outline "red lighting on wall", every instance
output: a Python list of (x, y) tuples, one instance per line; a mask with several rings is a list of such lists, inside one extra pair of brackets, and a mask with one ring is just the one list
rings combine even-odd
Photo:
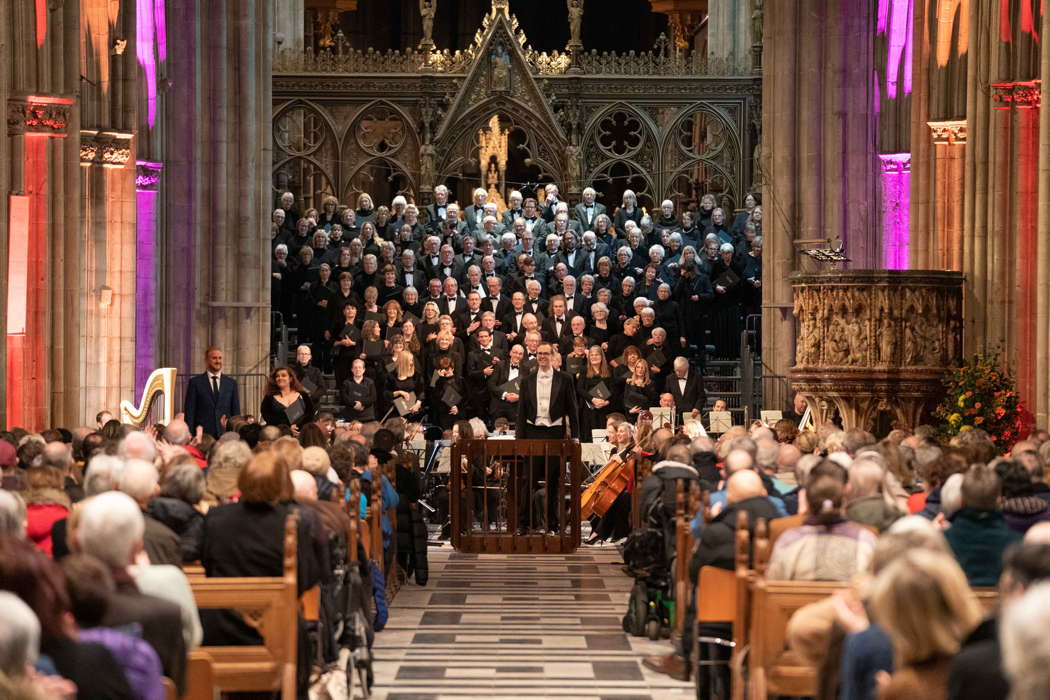
[(42, 46), (46, 38), (47, 30), (47, 6), (48, 0), (35, 0), (36, 22), (36, 37), (38, 49)]

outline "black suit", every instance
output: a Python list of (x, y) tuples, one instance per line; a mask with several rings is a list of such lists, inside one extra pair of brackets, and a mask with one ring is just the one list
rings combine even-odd
[[(570, 436), (578, 439), (579, 431), (578, 412), (573, 381), (567, 374), (554, 370), (553, 375), (550, 402), (548, 410), (551, 421), (563, 420), (563, 426), (567, 422)], [(550, 437), (551, 430), (535, 425), (537, 410), (537, 381), (539, 369), (523, 380), (517, 420), (516, 436), (524, 438), (540, 437), (539, 433), (547, 432), (541, 437)]]
[(570, 334), (570, 322), (573, 316), (570, 312), (565, 314), (560, 333), (557, 329), (555, 316), (551, 316), (543, 320), (540, 326), (541, 337), (546, 342), (559, 343), (564, 335)]
[(481, 307), (482, 311), (493, 311), (497, 320), (501, 320), (512, 308), (511, 302), (506, 296), (501, 293), (494, 305), (492, 297), (486, 294), (482, 300)]
[(587, 219), (586, 205), (582, 202), (575, 205), (572, 213), (575, 220), (579, 222), (584, 231), (593, 230), (594, 224), (594, 220), (601, 214), (607, 213), (605, 205), (594, 202), (590, 220)]
[(224, 373), (220, 375), (218, 394), (214, 391), (208, 373), (192, 376), (188, 383), (184, 403), (185, 420), (191, 433), (196, 431), (197, 426), (203, 426), (204, 432), (218, 438), (225, 429), (220, 421), (222, 416), (230, 417), (240, 414), (239, 393), (236, 381)]
[[(482, 223), (478, 222), (477, 218), (477, 214), (479, 210), (483, 212), (484, 205), (477, 207), (473, 204), (466, 207), (464, 211), (464, 222), (468, 231), (472, 232), (483, 228)], [(482, 215), (482, 222), (484, 218), (484, 215)]]
[(689, 372), (686, 380), (685, 391), (681, 391), (677, 375), (672, 371), (665, 379), (664, 392), (672, 395), (674, 399), (679, 418), (695, 409), (700, 410), (704, 408), (706, 398), (702, 379), (698, 373), (694, 371)]
[[(514, 343), (519, 343), (523, 342), (523, 329), (519, 321), (518, 314), (512, 308), (501, 320), (501, 327), (505, 334), (516, 333)], [(525, 314), (529, 313), (528, 309), (523, 308), (521, 315), (522, 320)]]
[(455, 297), (455, 307), (453, 308), (449, 299), (444, 293), (438, 301), (439, 309), (442, 315), (448, 315), (455, 318), (467, 309), (467, 302), (463, 296), (458, 293)]
[(541, 297), (533, 301), (526, 299), (525, 306), (526, 311), (540, 318), (546, 316), (548, 309), (548, 303)]
[[(503, 399), (504, 392), (500, 389), (509, 379), (511, 367), (509, 359), (497, 365), (496, 370), (488, 377), (487, 384), (490, 397), (489, 411), (493, 419), (503, 417), (513, 421), (517, 421), (517, 402), (509, 402)], [(518, 372), (517, 376), (523, 378), (529, 371), (524, 361), (517, 368)]]

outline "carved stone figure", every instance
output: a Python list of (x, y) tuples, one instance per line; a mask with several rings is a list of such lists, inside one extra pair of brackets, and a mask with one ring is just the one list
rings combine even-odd
[(422, 37), (420, 44), (420, 48), (432, 48), (434, 45), (432, 38), (433, 25), (436, 11), (437, 0), (420, 0), (420, 12), (422, 23)]
[(436, 185), (435, 158), (435, 147), (431, 144), (427, 143), (420, 147), (420, 186), (426, 188), (432, 188)]
[(830, 365), (844, 365), (849, 364), (850, 358), (850, 343), (848, 337), (849, 331), (846, 322), (843, 317), (845, 316), (845, 309), (843, 309), (843, 313), (833, 321), (828, 332), (827, 360)]
[(569, 144), (565, 149), (566, 167), (565, 174), (568, 188), (574, 191), (581, 189), (581, 169), (582, 153), (580, 148), (574, 144)]
[(581, 39), (581, 28), (584, 9), (584, 0), (566, 0), (568, 11), (570, 27), (570, 38), (566, 48), (568, 50), (578, 49), (583, 47)]

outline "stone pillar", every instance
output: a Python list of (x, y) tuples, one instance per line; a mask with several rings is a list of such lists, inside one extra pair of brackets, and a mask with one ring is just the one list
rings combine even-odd
[[(226, 372), (268, 372), (270, 324), (269, 213), (273, 205), (271, 189), (271, 114), (272, 12), (263, 0), (231, 0), (221, 3), (199, 0), (168, 0), (168, 73), (171, 79), (170, 109), (164, 114), (164, 169), (161, 185), (164, 202), (161, 256), (166, 263), (159, 290), (160, 362), (184, 372), (201, 372), (205, 347), (216, 344), (226, 352)], [(257, 412), (257, 406), (245, 406), (244, 411)]]
[(910, 145), (912, 156), (911, 198), (911, 266), (916, 269), (962, 269), (962, 226), (965, 174), (963, 166), (966, 138), (966, 113), (965, 88), (969, 39), (969, 13), (960, 10), (958, 3), (944, 0), (913, 0), (912, 31), (913, 50)]
[[(1036, 385), (1031, 406), (1038, 426), (1050, 425), (1050, 110), (1039, 110), (1038, 202), (1037, 230), (1035, 252), (1036, 263), (1035, 296), (1035, 336), (1033, 340), (1036, 354)], [(1041, 45), (1040, 71), (1042, 92), (1046, 92), (1050, 83), (1050, 43), (1044, 40)], [(1050, 36), (1050, 13), (1044, 11), (1041, 31), (1044, 38)]]
[(962, 269), (967, 279), (964, 298), (965, 344), (967, 353), (1004, 350), (1003, 364), (1014, 373), (1024, 403), (1038, 405), (1036, 355), (1037, 322), (1036, 315), (1037, 237), (1038, 107), (1040, 103), (1039, 50), (1034, 28), (1016, 13), (1002, 14), (1000, 3), (989, 0), (972, 0), (970, 4), (967, 68), (967, 140), (965, 148), (965, 174)]
[(303, 51), (304, 45), (305, 9), (303, 0), (275, 0), (274, 6), (274, 50), (285, 50), (298, 53)]
[(934, 151), (934, 166), (930, 172), (932, 176), (933, 205), (930, 210), (932, 224), (929, 228), (931, 235), (922, 237), (926, 244), (919, 257), (930, 269), (962, 270), (963, 237), (961, 204), (964, 198), (964, 162), (967, 127), (965, 120), (928, 122)]
[(708, 38), (708, 58), (714, 61), (724, 61), (733, 65), (743, 65), (750, 59), (753, 39), (752, 28), (752, 1), (736, 0), (709, 0), (707, 32)]
[(80, 391), (71, 395), (78, 424), (83, 424), (103, 408), (116, 414), (120, 400), (130, 398), (134, 390), (136, 299), (135, 129), (137, 120), (136, 25), (136, 3), (125, 2), (115, 6), (105, 0), (80, 0), (80, 48), (87, 56), (81, 90), (80, 170), (81, 196), (79, 204), (80, 237), (83, 253), (80, 261), (82, 285), (76, 307), (82, 327), (79, 341), (81, 378)]
[(77, 98), (80, 83), (79, 2), (47, 3), (30, 0), (0, 2), (0, 97), (6, 113), (6, 128), (0, 135), (0, 298), (0, 364), (5, 374), (0, 386), (0, 424), (38, 430), (57, 424), (70, 425), (76, 418), (68, 406), (77, 392), (80, 353), (85, 352), (78, 311), (81, 262), (76, 203), (79, 199), (78, 140), (80, 116)]
[(771, 409), (786, 403), (788, 388), (783, 378), (794, 361), (795, 335), (790, 274), (802, 268), (799, 250), (825, 246), (841, 238), (853, 269), (877, 268), (881, 261), (878, 237), (879, 199), (877, 195), (878, 161), (873, 113), (873, 61), (874, 9), (869, 2), (859, 4), (842, 0), (799, 0), (799, 2), (765, 2), (763, 66), (776, 66), (776, 79), (763, 81), (762, 175), (764, 212), (763, 341), (762, 357), (765, 367), (765, 402)]

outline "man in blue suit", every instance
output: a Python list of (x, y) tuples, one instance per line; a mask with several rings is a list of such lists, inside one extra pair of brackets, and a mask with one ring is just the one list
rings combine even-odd
[(221, 349), (211, 346), (206, 352), (206, 372), (192, 377), (188, 383), (184, 404), (185, 420), (192, 434), (201, 425), (205, 433), (217, 438), (224, 432), (227, 421), (231, 416), (240, 414), (238, 386), (234, 379), (222, 373), (223, 361), (223, 353)]

